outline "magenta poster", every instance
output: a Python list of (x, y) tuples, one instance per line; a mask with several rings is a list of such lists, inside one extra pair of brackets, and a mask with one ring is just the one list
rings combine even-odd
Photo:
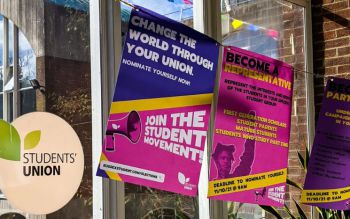
[(316, 134), (313, 145), (304, 186), (301, 199), (303, 203), (328, 209), (345, 210), (350, 210), (350, 130), (350, 80), (335, 78), (330, 78), (327, 83), (322, 104), (322, 108), (320, 112), (316, 130)]
[(251, 52), (233, 47), (224, 47), (222, 69), (219, 84), (219, 90), (215, 118), (213, 143), (211, 153), (208, 197), (214, 199), (274, 206), (283, 206), (285, 197), (291, 115), (291, 105), (293, 86), (293, 71), (292, 67), (280, 61)]
[(133, 10), (130, 17), (129, 28), (124, 47), (117, 83), (108, 121), (106, 134), (97, 175), (112, 179), (146, 186), (191, 196), (197, 195), (197, 189), (204, 148), (206, 141), (209, 117), (219, 50), (217, 43), (210, 38), (182, 24), (143, 8), (137, 6), (138, 10)]

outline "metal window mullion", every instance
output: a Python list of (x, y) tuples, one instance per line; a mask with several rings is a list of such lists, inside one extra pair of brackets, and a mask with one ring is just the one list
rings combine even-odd
[[(314, 95), (314, 81), (313, 75), (309, 74), (305, 74), (306, 84), (306, 93), (307, 115), (307, 129), (308, 133), (307, 138), (307, 146), (310, 152), (311, 151), (315, 134), (315, 118)], [(308, 0), (305, 6), (304, 21), (305, 19), (304, 26), (304, 40), (306, 59), (305, 64), (305, 68), (307, 72), (313, 72), (313, 47), (312, 24), (312, 14), (311, 7), (312, 9), (311, 1)], [(311, 212), (312, 216), (312, 219), (319, 219), (319, 214), (315, 207), (313, 207)]]
[[(112, 0), (101, 1), (101, 54), (102, 60), (101, 64), (102, 72), (101, 76), (102, 94), (102, 112), (103, 130), (106, 125), (109, 113), (110, 104), (113, 98), (117, 73), (121, 55), (121, 41), (121, 27), (120, 2)], [(120, 219), (125, 219), (125, 208), (124, 197), (125, 199), (124, 183), (111, 180), (105, 179), (103, 183), (103, 218)]]
[(13, 95), (13, 119), (16, 119), (20, 114), (20, 107), (19, 88), (19, 73), (18, 68), (19, 58), (18, 43), (19, 45), (18, 31), (18, 27), (14, 25), (13, 30), (13, 78), (14, 82)]
[[(204, 33), (210, 36), (220, 42), (222, 41), (221, 18), (221, 0), (213, 0), (209, 1), (204, 1), (204, 29), (205, 29)], [(226, 202), (222, 201), (214, 200), (210, 200), (210, 218), (214, 219), (219, 218), (224, 218), (222, 219), (228, 218)], [(211, 154), (211, 148), (210, 146), (212, 142), (211, 136), (212, 130), (209, 129), (209, 134), (208, 142), (210, 142), (207, 155)], [(212, 107), (211, 121), (214, 121), (215, 107)], [(214, 99), (213, 106), (216, 106), (216, 95), (214, 95)], [(219, 74), (220, 64), (219, 63), (217, 71), (217, 77)], [(218, 76), (217, 78), (216, 85), (218, 82)], [(219, 58), (218, 64), (221, 60)], [(207, 157), (210, 159), (210, 156)], [(220, 52), (221, 55), (221, 49)]]
[(102, 136), (103, 131), (102, 130), (102, 81), (101, 74), (102, 76), (101, 67), (101, 33), (100, 0), (90, 0), (89, 4), (90, 16), (90, 34), (91, 56), (91, 95), (92, 117), (92, 166), (93, 170), (92, 174), (93, 182), (92, 181), (93, 187), (93, 218), (103, 218), (103, 195), (102, 188), (103, 190), (102, 182), (102, 178), (96, 176), (97, 167), (99, 162), (99, 157), (101, 152)]
[[(8, 72), (8, 51), (9, 47), (8, 30), (8, 19), (4, 17), (3, 20), (3, 67), (2, 65), (3, 73), (3, 88), (5, 88), (5, 83), (7, 82)], [(9, 119), (9, 110), (10, 112), (8, 105), (8, 93), (4, 91), (3, 94), (3, 119), (6, 121), (10, 120)]]
[[(206, 144), (205, 147), (201, 171), (200, 170), (200, 175), (198, 187), (198, 209), (195, 210), (197, 210), (199, 215), (199, 219), (209, 219), (210, 217), (210, 205), (209, 201), (207, 197), (208, 191), (208, 177), (209, 171), (208, 148), (208, 144)], [(203, 33), (205, 32), (204, 13), (204, 4), (203, 0), (194, 0), (193, 3), (193, 19), (194, 29), (198, 31)], [(207, 138), (209, 139), (209, 135)]]
[[(108, 104), (108, 111), (114, 94), (116, 82), (118, 76), (122, 53), (122, 34), (121, 27), (122, 23), (121, 18), (121, 5), (120, 1), (116, 1), (112, 0), (112, 18), (111, 27), (113, 31), (113, 35), (110, 41), (114, 42), (113, 43), (111, 58), (113, 61), (113, 65), (110, 71), (110, 77), (109, 79), (112, 83), (110, 87), (112, 93), (111, 100)], [(114, 193), (116, 200), (116, 209), (113, 208), (114, 212), (116, 210), (116, 219), (125, 219), (125, 184), (122, 182), (113, 182), (116, 183), (116, 193)]]
[[(101, 24), (101, 43), (100, 47), (101, 57), (101, 95), (102, 93), (101, 100), (101, 118), (102, 126), (101, 130), (102, 134), (101, 139), (101, 143), (103, 141), (104, 131), (106, 124), (107, 118), (106, 114), (107, 112), (106, 105), (109, 100), (108, 77), (108, 42), (107, 44), (108, 38), (107, 30), (108, 28), (108, 1), (110, 0), (100, 1), (101, 18), (100, 16)], [(103, 199), (102, 200), (103, 210), (102, 215), (103, 213), (103, 218), (110, 219), (111, 217), (110, 213), (111, 205), (111, 195), (112, 191), (110, 190), (115, 190), (114, 186), (110, 184), (109, 179), (102, 178), (102, 194)]]

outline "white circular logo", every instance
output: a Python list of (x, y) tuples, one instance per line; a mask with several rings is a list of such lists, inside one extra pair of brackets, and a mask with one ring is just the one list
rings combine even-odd
[(35, 112), (23, 115), (10, 124), (0, 119), (0, 188), (10, 203), (16, 208), (28, 213), (37, 214), (49, 214), (61, 208), (68, 203), (76, 192), (82, 179), (84, 167), (84, 156), (80, 140), (71, 126), (58, 116), (44, 112)]

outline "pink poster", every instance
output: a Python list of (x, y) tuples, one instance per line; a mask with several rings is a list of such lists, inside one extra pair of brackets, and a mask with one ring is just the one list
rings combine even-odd
[(209, 186), (208, 197), (214, 199), (274, 206), (283, 206), (286, 186), (288, 155), (291, 115), (291, 105), (293, 86), (293, 71), (292, 67), (280, 61), (251, 52), (233, 47), (224, 47), (222, 70), (220, 79), (217, 108), (215, 118), (214, 135), (211, 153)]

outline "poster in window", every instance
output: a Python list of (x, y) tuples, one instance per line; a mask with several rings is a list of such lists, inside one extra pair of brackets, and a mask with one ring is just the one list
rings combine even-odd
[(286, 182), (291, 114), (291, 105), (293, 85), (293, 71), (292, 67), (283, 62), (235, 47), (225, 47), (223, 57), (214, 127), (214, 133), (210, 164), (210, 173), (208, 198), (215, 199), (274, 206), (283, 206), (286, 187)]
[(197, 195), (197, 188), (208, 126), (219, 50), (217, 43), (212, 39), (182, 24), (138, 6), (132, 10), (127, 37), (124, 47), (114, 96), (110, 111), (104, 143), (97, 175), (108, 178), (192, 196)]
[(323, 98), (322, 107), (320, 112), (316, 130), (316, 134), (313, 145), (304, 186), (301, 198), (301, 202), (318, 207), (327, 209), (346, 210), (350, 210), (350, 176), (349, 172), (350, 166), (350, 80), (336, 78), (332, 78), (328, 80)]

